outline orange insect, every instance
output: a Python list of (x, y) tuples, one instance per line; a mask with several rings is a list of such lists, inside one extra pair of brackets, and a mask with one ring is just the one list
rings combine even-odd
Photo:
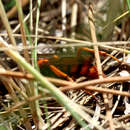
[[(86, 79), (94, 79), (98, 78), (98, 74), (96, 66), (92, 64), (92, 59), (88, 58), (88, 55), (87, 58), (82, 58), (84, 59), (81, 61), (80, 59), (81, 51), (87, 51), (93, 53), (94, 51), (93, 49), (87, 48), (79, 48), (78, 51), (76, 60), (73, 59), (75, 58), (71, 58), (71, 63), (69, 62), (69, 58), (65, 60), (62, 58), (60, 58), (57, 56), (56, 55), (49, 59), (42, 59), (38, 60), (38, 64), (40, 68), (45, 65), (47, 64), (52, 72), (57, 76), (72, 81), (72, 79), (75, 79), (81, 76), (84, 76), (88, 78)], [(54, 63), (55, 64), (60, 63), (58, 64), (62, 63), (65, 66), (69, 65), (69, 63), (72, 64), (70, 69), (69, 70), (69, 76), (68, 74), (67, 69), (64, 73), (63, 70), (58, 69), (61, 67), (55, 66), (52, 64)], [(99, 51), (100, 54), (104, 56), (109, 56), (115, 60), (119, 62), (121, 62), (118, 59), (111, 55), (105, 52), (101, 51)], [(49, 61), (53, 60), (53, 63), (52, 63)], [(65, 64), (66, 60), (68, 64)], [(102, 75), (105, 76), (105, 74)], [(85, 55), (83, 56), (85, 57)]]

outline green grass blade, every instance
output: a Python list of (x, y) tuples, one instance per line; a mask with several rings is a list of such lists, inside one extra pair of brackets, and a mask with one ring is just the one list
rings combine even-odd
[(0, 128), (0, 130), (9, 130), (3, 125), (1, 125)]
[[(35, 41), (34, 46), (37, 47), (38, 37), (38, 27), (40, 14), (40, 10), (41, 0), (38, 0), (37, 3), (38, 6), (37, 7), (36, 17), (36, 21), (35, 34)], [(37, 49), (34, 49), (32, 55), (32, 56), (34, 60), (33, 61), (34, 66), (38, 71), (39, 69), (37, 62)]]
[(130, 0), (127, 0), (127, 2), (129, 13), (130, 11)]
[(12, 0), (8, 2), (4, 7), (6, 11), (7, 11), (13, 7), (16, 3), (15, 0)]

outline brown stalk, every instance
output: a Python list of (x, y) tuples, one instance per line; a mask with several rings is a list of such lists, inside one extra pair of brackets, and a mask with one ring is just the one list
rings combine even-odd
[[(94, 23), (93, 13), (93, 9), (91, 8), (93, 8), (91, 4), (89, 4), (88, 14), (89, 20), (90, 29), (91, 33), (92, 41), (96, 44), (97, 42), (96, 34), (95, 31), (96, 33)], [(98, 46), (99, 45), (94, 45), (94, 53), (97, 67), (99, 78), (103, 78), (103, 74), (101, 64), (99, 51)]]
[[(93, 9), (92, 5), (93, 4), (89, 3), (89, 7), (88, 12), (89, 22), (91, 33), (92, 41), (95, 43), (97, 43), (96, 32), (94, 24)], [(97, 68), (99, 79), (103, 79), (103, 74), (101, 64), (99, 52), (98, 45), (94, 45), (94, 51), (95, 57)], [(111, 110), (110, 112), (108, 97), (107, 96), (109, 95), (103, 94), (104, 101), (106, 108), (106, 115), (109, 121), (110, 129), (110, 130), (114, 130), (114, 125), (112, 119)]]
[(104, 93), (116, 95), (120, 95), (130, 97), (130, 93), (128, 92), (123, 92), (118, 90), (114, 90), (105, 88), (106, 89), (99, 87), (100, 88), (97, 87), (89, 86), (84, 88), (86, 89), (86, 90), (99, 92), (102, 93)]
[[(63, 87), (60, 87), (61, 90), (65, 92), (66, 91), (76, 89), (74, 90), (79, 89), (83, 89), (84, 87), (93, 85), (102, 84), (117, 82), (125, 82), (130, 81), (130, 76), (126, 76), (120, 77), (121, 76), (116, 76), (114, 77), (107, 77), (103, 79), (97, 79), (81, 82), (83, 83), (77, 83), (64, 80), (53, 78), (46, 77), (49, 81), (55, 84), (59, 85), (63, 85)], [(6, 76), (18, 78), (23, 78), (31, 80), (35, 79), (34, 78), (31, 74), (27, 73), (20, 72), (4, 71), (0, 71), (0, 76)]]
[[(108, 93), (109, 94), (110, 93), (114, 95), (118, 95), (130, 97), (130, 93), (126, 92), (122, 92), (118, 90), (114, 90), (101, 88), (96, 88), (92, 86), (87, 86), (89, 87), (85, 87), (86, 90), (95, 91), (102, 93)], [(30, 102), (32, 102), (39, 99), (43, 97), (42, 95), (39, 95), (37, 96), (30, 97), (26, 100), (28, 101), (22, 101), (18, 103), (14, 106), (13, 106), (6, 111), (2, 113), (6, 114), (14, 111), (20, 107)], [(61, 87), (60, 90), (62, 91)], [(121, 120), (120, 118), (119, 120)]]
[(109, 77), (102, 79), (98, 79), (87, 81), (85, 81), (81, 83), (75, 84), (71, 84), (70, 86), (64, 87), (64, 86), (60, 88), (62, 91), (67, 91), (73, 89), (77, 90), (75, 89), (81, 89), (87, 86), (95, 85), (100, 84), (110, 83), (117, 82), (121, 82), (130, 81), (130, 76), (123, 76), (125, 77), (116, 76), (114, 77)]
[(130, 119), (130, 114), (126, 114), (128, 115), (124, 115), (118, 118), (117, 120), (119, 121), (123, 121), (127, 119)]
[[(18, 12), (18, 16), (20, 24), (20, 29), (22, 36), (22, 38), (23, 46), (27, 46), (27, 41), (26, 43), (27, 39), (26, 41), (26, 35), (25, 30), (24, 23), (22, 15), (23, 15), (22, 12), (22, 6), (21, 8), (21, 13), (19, 10)], [(30, 59), (29, 54), (27, 49), (25, 49), (24, 52), (24, 56), (28, 63), (29, 63)], [(20, 1), (19, 4), (21, 7), (21, 3)]]

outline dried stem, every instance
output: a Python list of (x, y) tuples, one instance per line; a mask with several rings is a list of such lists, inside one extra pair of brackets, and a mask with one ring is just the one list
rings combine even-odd
[[(26, 31), (25, 26), (25, 24), (23, 18), (24, 20), (23, 11), (22, 13), (21, 3), (20, 2), (16, 0), (16, 4), (18, 11), (19, 20), (20, 24), (20, 29), (22, 36), (22, 41), (24, 46), (27, 46), (26, 34), (25, 29)], [(30, 59), (29, 55), (28, 50), (24, 50), (24, 56), (28, 63), (30, 60)]]
[[(86, 90), (95, 91), (102, 93), (108, 93), (109, 95), (109, 93), (114, 95), (118, 95), (130, 97), (130, 94), (127, 92), (123, 92), (116, 90), (107, 89), (101, 88), (97, 88), (90, 86), (89, 87), (85, 87)], [(14, 106), (13, 106), (6, 111), (1, 114), (4, 114), (9, 113), (14, 111), (19, 108), (19, 107), (24, 105), (28, 103), (39, 99), (43, 97), (44, 96), (40, 94), (37, 96), (30, 97), (26, 100), (28, 101), (23, 101), (18, 103)], [(127, 116), (126, 117), (122, 117), (121, 119), (119, 117), (119, 120), (123, 120), (122, 119), (122, 118), (126, 118)], [(60, 90), (62, 91), (61, 87)]]
[[(63, 85), (63, 87), (61, 87), (62, 92), (63, 91), (66, 91), (76, 89), (74, 90), (79, 89), (83, 89), (84, 87), (93, 85), (102, 84), (117, 82), (125, 82), (130, 81), (130, 76), (126, 76), (120, 77), (121, 76), (117, 76), (113, 77), (107, 77), (103, 79), (96, 79), (88, 81), (85, 81), (81, 83), (77, 83), (64, 80), (53, 78), (46, 77), (49, 81), (56, 84), (57, 85)], [(11, 77), (20, 78), (30, 79), (30, 80), (34, 79), (34, 76), (30, 74), (20, 72), (4, 71), (0, 71), (0, 75), (3, 76), (7, 76)], [(65, 86), (67, 87), (64, 87)]]
[(72, 6), (72, 10), (71, 21), (71, 38), (74, 39), (75, 39), (75, 33), (76, 35), (75, 31), (77, 24), (78, 8), (78, 3), (74, 2)]
[[(130, 51), (125, 49), (113, 47), (111, 46), (107, 46), (110, 45), (120, 45), (129, 44), (130, 42), (130, 41), (120, 41), (104, 42), (99, 42), (95, 43), (87, 41), (72, 39), (67, 38), (63, 37), (51, 36), (47, 36), (39, 35), (36, 37), (41, 38), (56, 40), (59, 40), (73, 43), (77, 43), (75, 44), (70, 44), (58, 45), (54, 45), (50, 47), (54, 48), (58, 48), (69, 47), (74, 47), (74, 46), (76, 47), (83, 46), (81, 47), (85, 46), (83, 47), (88, 46), (97, 45), (102, 48), (113, 50), (116, 50), (122, 53), (130, 54)], [(37, 48), (33, 46), (29, 46), (27, 47), (23, 47), (23, 49), (32, 49)], [(17, 37), (21, 37), (21, 34), (12, 34), (12, 36)], [(34, 37), (34, 38), (37, 36), (33, 35), (26, 35), (26, 37)], [(2, 33), (4, 34), (0, 34), (0, 36), (7, 36), (7, 33)], [(17, 48), (13, 48), (17, 50), (19, 48), (15, 47)], [(44, 48), (49, 46), (49, 45), (45, 46), (44, 47)], [(10, 46), (9, 48), (11, 48)]]
[[(92, 40), (94, 43), (97, 43), (96, 32), (94, 24), (93, 11), (93, 9), (92, 4), (89, 4), (88, 14), (90, 27)], [(99, 79), (103, 79), (103, 74), (101, 65), (100, 56), (98, 48), (98, 45), (94, 45), (94, 52), (96, 61), (97, 69), (99, 77)], [(114, 125), (112, 120), (112, 116), (109, 108), (109, 102), (106, 94), (103, 94), (104, 100), (104, 102), (106, 106), (106, 115), (109, 121), (110, 129), (113, 130), (114, 130)]]

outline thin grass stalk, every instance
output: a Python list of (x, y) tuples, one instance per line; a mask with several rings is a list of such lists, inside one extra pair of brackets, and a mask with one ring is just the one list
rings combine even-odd
[[(18, 88), (17, 86), (11, 78), (10, 79), (4, 79), (3, 83), (9, 92), (9, 95), (10, 93), (12, 100), (13, 98), (14, 103), (17, 104), (20, 102), (19, 99), (16, 94), (12, 86), (14, 86)], [(27, 115), (25, 111), (23, 110), (22, 106), (20, 106), (19, 111), (21, 115), (23, 118), (25, 124), (24, 124), (26, 128), (29, 128), (29, 126), (31, 126), (29, 122), (27, 122), (28, 118), (27, 120)], [(6, 81), (8, 80), (8, 82)], [(31, 130), (32, 129), (30, 129), (30, 130)]]
[[(16, 45), (16, 42), (13, 36), (12, 35), (12, 31), (10, 25), (9, 25), (7, 17), (5, 12), (1, 1), (0, 2), (0, 15), (4, 24), (9, 35), (9, 37), (11, 41), (12, 44), (15, 45)], [(24, 109), (23, 111), (21, 107), (20, 112), (21, 114), (22, 112), (21, 116), (22, 115), (25, 120), (26, 118), (26, 112), (25, 114)], [(14, 96), (13, 95), (13, 97), (14, 97)], [(15, 99), (15, 101), (16, 101), (16, 100)], [(24, 121), (27, 122), (25, 124), (28, 122)], [(26, 126), (25, 125), (25, 127), (26, 127)], [(28, 126), (27, 125), (27, 127), (28, 127)]]
[(112, 24), (114, 24), (118, 21), (126, 16), (130, 13), (129, 11), (127, 11), (125, 12), (116, 18), (111, 22), (107, 24), (103, 27), (103, 31), (104, 30)]
[[(22, 37), (23, 45), (26, 46), (27, 46), (26, 40), (26, 36), (25, 38), (26, 33), (29, 34), (28, 31), (28, 30), (24, 22), (24, 18), (21, 6), (20, 2), (17, 0), (16, 1), (16, 6), (18, 10), (18, 12), (19, 20), (21, 24), (20, 29), (21, 29)], [(24, 50), (24, 56), (28, 63), (29, 61), (30, 63), (30, 59), (29, 55), (28, 50)], [(25, 118), (27, 118), (25, 114), (24, 115), (24, 121), (26, 126), (26, 130), (29, 126), (30, 128), (30, 125), (27, 119)], [(34, 111), (38, 108), (35, 109), (33, 104), (34, 103), (30, 104), (32, 111), (33, 109), (32, 114), (33, 112)], [(33, 120), (34, 119), (37, 117), (33, 116)], [(30, 38), (29, 36), (28, 39)], [(31, 42), (30, 43), (31, 45)]]
[[(89, 22), (91, 34), (92, 40), (94, 43), (97, 43), (96, 32), (94, 24), (93, 9), (92, 5), (90, 3), (88, 11)], [(93, 45), (95, 58), (96, 62), (97, 69), (99, 78), (101, 77), (102, 79), (103, 75), (102, 77), (103, 74), (101, 65), (100, 56), (99, 52), (98, 45)]]
[(39, 68), (37, 62), (37, 51), (36, 47), (37, 49), (38, 35), (38, 26), (39, 22), (40, 10), (41, 0), (38, 0), (37, 3), (37, 7), (36, 16), (36, 20), (35, 33), (35, 38), (34, 42), (35, 40), (34, 45), (35, 47), (33, 51), (32, 58), (34, 59), (33, 64), (36, 69), (39, 70)]
[(9, 36), (10, 40), (13, 45), (16, 45), (16, 42), (13, 36), (12, 35), (12, 31), (10, 26), (8, 20), (6, 13), (4, 9), (4, 7), (1, 0), (0, 1), (0, 16), (5, 27)]
[[(27, 45), (25, 37), (25, 29), (27, 33), (29, 33), (26, 27), (24, 22), (23, 21), (23, 16), (22, 9), (19, 2), (17, 0), (16, 4), (18, 8), (18, 11), (20, 19), (21, 24), (22, 28), (21, 26), (22, 31), (21, 31), (23, 35), (23, 39), (22, 37), (24, 45), (25, 47)], [(36, 107), (32, 102), (31, 105), (32, 111), (36, 111), (35, 112), (31, 112), (35, 115), (34, 113), (36, 112), (38, 116), (39, 119), (38, 120), (42, 122), (43, 122), (43, 119), (42, 121), (40, 114), (41, 116), (40, 106), (38, 105), (39, 104), (35, 102), (37, 102), (39, 101), (34, 102), (37, 104), (36, 105)], [(25, 58), (26, 58), (28, 62), (30, 61), (29, 56), (29, 54), (27, 50), (24, 51)], [(34, 91), (33, 89), (34, 93), (38, 93), (38, 90), (37, 92), (36, 87), (34, 87)], [(33, 85), (32, 86), (36, 85), (31, 83), (29, 83)], [(34, 118), (33, 119), (37, 117), (33, 116)], [(42, 123), (40, 124), (44, 125)], [(35, 106), (35, 110), (34, 108)], [(38, 127), (40, 127), (39, 125)]]
[[(48, 130), (51, 130), (51, 123), (49, 119), (49, 115), (48, 111), (47, 104), (46, 100), (43, 100), (43, 104), (45, 113), (46, 120), (47, 122)], [(44, 92), (45, 94), (44, 90), (42, 93), (43, 99), (45, 96)], [(37, 96), (39, 96), (38, 94)]]
[[(38, 28), (39, 20), (40, 12), (41, 0), (39, 0), (37, 1), (37, 5), (36, 20), (35, 35), (35, 41), (34, 46), (37, 47), (38, 37)], [(37, 64), (37, 50), (35, 47), (34, 50), (32, 52), (32, 59), (34, 59), (33, 62), (34, 68), (36, 68), (39, 72), (39, 68)], [(46, 101), (43, 102), (44, 109), (46, 114), (45, 115), (47, 120), (48, 128), (49, 130), (50, 128), (50, 122), (48, 116), (48, 110), (46, 106), (47, 106)], [(41, 112), (38, 100), (36, 101), (35, 101), (37, 112), (37, 113), (39, 120), (41, 120), (42, 123), (41, 116)], [(34, 82), (35, 87), (32, 89), (34, 89), (33, 92), (34, 90), (34, 95), (37, 96), (38, 96), (38, 93), (37, 82)], [(30, 23), (31, 21), (30, 25), (31, 27), (32, 21), (30, 16)], [(30, 6), (33, 6), (31, 4), (30, 2)]]
[(32, 5), (33, 5), (32, 0), (30, 0), (30, 34), (32, 34), (33, 28), (33, 14), (32, 16), (33, 12)]
[[(4, 9), (4, 7), (1, 0), (0, 1), (0, 15), (3, 23), (8, 33), (11, 43), (15, 46), (16, 46), (16, 42), (14, 37), (12, 35), (12, 31), (10, 26), (8, 20), (6, 13)], [(18, 99), (15, 95), (15, 100), (13, 101), (17, 102), (18, 100)], [(21, 108), (21, 112), (23, 112), (23, 115), (27, 115), (26, 114)], [(14, 95), (12, 97), (14, 100)]]
[[(25, 34), (26, 36), (25, 28), (25, 24), (23, 20), (24, 19), (23, 12), (21, 7), (21, 3), (17, 0), (15, 0), (16, 2), (16, 6), (18, 10), (18, 15), (21, 26), (20, 27), (21, 32), (22, 36), (22, 41), (24, 46), (27, 46), (26, 38)], [(28, 50), (25, 49), (24, 52), (24, 56), (28, 63), (29, 61), (30, 63), (30, 59), (29, 55)]]
[[(88, 14), (89, 18), (89, 22), (91, 33), (92, 41), (95, 43), (97, 43), (96, 32), (94, 24), (93, 9), (93, 8), (92, 4), (89, 4)], [(94, 45), (94, 51), (96, 63), (98, 73), (99, 79), (103, 79), (103, 73), (101, 63), (100, 56), (99, 52), (98, 45)], [(109, 121), (109, 124), (110, 130), (115, 130), (113, 122), (112, 117), (109, 106), (108, 95), (103, 93), (104, 102), (106, 107), (106, 115)]]
[[(38, 26), (39, 22), (40, 10), (41, 0), (38, 0), (37, 2), (37, 6), (36, 19), (35, 34), (34, 46), (37, 47), (38, 37), (37, 38), (38, 34)], [(39, 104), (39, 103), (38, 99), (36, 102), (35, 100), (36, 117), (37, 115), (38, 120), (37, 124), (38, 122), (38, 128), (41, 129), (42, 129), (42, 125), (45, 125), (43, 123), (43, 119), (41, 117), (41, 112)], [(32, 62), (35, 69), (39, 71), (39, 68), (37, 64), (37, 50), (35, 47), (32, 52), (32, 56), (33, 60)], [(37, 86), (38, 88), (38, 84), (35, 80), (33, 83), (33, 85), (32, 92), (33, 90), (33, 95), (36, 96), (38, 95), (38, 90)]]
[[(13, 38), (13, 34), (9, 23), (8, 20), (6, 13), (4, 9), (4, 7), (1, 0), (0, 1), (0, 16), (5, 27), (9, 36), (10, 42), (11, 40), (12, 45), (16, 46), (16, 42), (14, 36)], [(22, 69), (21, 67), (20, 69)]]
[[(119, 48), (110, 46), (111, 45), (119, 45), (128, 44), (126, 45), (130, 44), (130, 41), (120, 41), (104, 42), (99, 42), (95, 43), (81, 40), (72, 39), (63, 37), (47, 36), (38, 35), (38, 38), (52, 39), (64, 41), (74, 43), (72, 44), (56, 45), (50, 46), (50, 47), (54, 48), (58, 48), (75, 47), (73, 46), (78, 47), (85, 47), (90, 46), (90, 47), (94, 45), (98, 45), (100, 47), (105, 49), (116, 50), (122, 53), (130, 54), (130, 51), (126, 49)], [(4, 48), (0, 49), (0, 51), (3, 51), (5, 49), (11, 49), (18, 50), (18, 48), (16, 47), (7, 47), (9, 48)], [(24, 50), (24, 48), (27, 49), (33, 49), (37, 47), (31, 46), (33, 47), (28, 46), (30, 47), (23, 47)], [(21, 37), (21, 34), (13, 34), (13, 36), (17, 37)], [(26, 35), (26, 37), (35, 37), (35, 35)], [(3, 33), (5, 34), (0, 34), (0, 36), (7, 36), (7, 33)], [(44, 47), (44, 48), (49, 46), (49, 45), (45, 46)]]
[[(19, 91), (17, 92), (19, 92), (24, 95), (23, 96), (24, 98), (28, 98), (27, 97), (24, 93), (19, 90), (19, 88), (12, 78), (2, 77), (1, 76), (1, 80), (5, 86), (8, 91), (8, 92), (11, 96), (11, 97), (15, 104), (19, 103), (19, 99), (16, 94), (15, 91), (15, 89)], [(25, 115), (27, 115), (25, 111), (23, 109), (21, 105), (20, 107), (19, 111), (20, 109), (20, 114), (22, 115), (24, 120), (25, 120), (25, 124), (24, 123), (25, 127), (30, 128), (27, 126), (30, 126), (30, 123), (26, 121), (27, 120), (27, 116)]]
[(118, 13), (120, 10), (120, 5), (121, 7), (120, 0), (116, 0), (112, 1), (114, 0), (109, 0), (108, 3), (109, 8), (108, 6), (107, 16), (107, 20), (106, 20), (108, 25), (110, 26), (105, 27), (105, 29), (103, 31), (103, 36), (102, 34), (103, 38), (102, 40), (108, 41), (112, 40), (112, 36), (114, 27), (114, 21), (113, 24), (110, 24), (115, 17), (117, 17)]
[[(15, 33), (19, 31), (19, 28), (20, 28), (20, 24), (17, 25), (13, 30), (13, 33)], [(23, 21), (24, 21), (24, 23), (26, 23), (26, 21), (29, 19), (29, 17), (31, 17), (29, 13), (24, 19)], [(37, 9), (35, 8), (32, 10), (32, 13)], [(26, 34), (29, 34), (26, 32)], [(27, 36), (30, 37), (30, 35)], [(20, 34), (20, 35), (22, 35)], [(26, 25), (26, 24), (25, 24)], [(26, 27), (26, 26), (25, 27)]]
[(72, 6), (72, 10), (71, 21), (71, 38), (74, 39), (75, 39), (75, 36), (76, 32), (75, 32), (77, 24), (78, 8), (78, 3), (74, 2)]
[[(9, 108), (5, 111), (4, 112), (0, 112), (0, 115), (8, 114), (12, 112), (17, 111), (19, 107), (24, 105), (27, 104), (29, 103), (27, 102), (32, 102), (39, 99), (43, 97), (45, 97), (45, 95), (43, 96), (44, 95), (39, 95), (37, 96), (29, 97), (27, 101), (22, 101)], [(110, 94), (122, 96), (126, 97), (124, 96), (130, 97), (130, 94), (127, 92), (122, 92), (118, 90), (113, 90), (109, 89), (105, 88), (107, 89), (94, 87), (92, 86), (88, 86), (90, 87), (86, 87), (85, 89), (91, 91), (96, 91), (102, 93)], [(43, 92), (46, 90), (43, 88), (39, 88), (40, 91)]]
[(65, 0), (61, 0), (61, 8), (62, 22), (62, 36), (66, 36), (66, 26), (67, 20), (66, 15), (67, 1)]
[[(6, 50), (5, 53), (11, 57), (11, 58), (22, 66), (35, 77), (35, 79), (39, 81), (41, 85), (41, 87), (45, 88), (49, 90), (50, 94), (54, 96), (60, 104), (61, 104), (70, 112), (71, 112), (72, 115), (83, 128), (85, 128), (85, 130), (88, 130), (87, 124), (83, 121), (83, 119), (87, 121), (92, 123), (94, 122), (91, 122), (91, 118), (89, 117), (88, 116), (80, 107), (79, 109), (79, 106), (72, 101), (66, 96), (57, 88), (52, 84), (43, 76), (29, 64), (25, 61), (25, 59), (16, 52), (11, 50)], [(8, 45), (1, 37), (0, 40), (0, 47), (8, 47)], [(101, 130), (102, 130), (102, 127), (101, 127), (96, 124), (96, 127), (95, 125), (95, 124), (93, 124), (94, 126)]]

